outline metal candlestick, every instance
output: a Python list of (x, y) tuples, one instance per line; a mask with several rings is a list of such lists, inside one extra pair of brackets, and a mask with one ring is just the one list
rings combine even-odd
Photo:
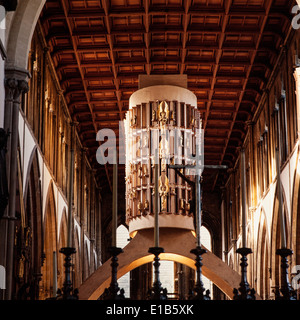
[(71, 259), (71, 255), (75, 253), (76, 253), (76, 249), (71, 247), (63, 247), (65, 248), (61, 248), (59, 252), (65, 255), (65, 265), (64, 263), (65, 271), (65, 279), (62, 290), (60, 289), (57, 291), (58, 295), (55, 299), (60, 300), (78, 300), (78, 289), (73, 289), (71, 278), (71, 265), (72, 267)]
[(193, 289), (189, 298), (191, 300), (211, 300), (210, 295), (210, 291), (206, 289), (206, 293), (204, 294), (205, 289), (202, 280), (202, 270), (201, 270), (203, 265), (202, 260), (202, 255), (207, 252), (206, 250), (201, 248), (201, 246), (197, 246), (196, 248), (191, 250), (190, 252), (196, 255), (195, 261), (196, 271), (196, 279), (194, 289)]
[(292, 287), (289, 282), (288, 269), (289, 265), (287, 257), (293, 254), (293, 250), (286, 248), (280, 248), (282, 249), (277, 249), (276, 254), (281, 256), (281, 288), (279, 291), (278, 287), (275, 291), (275, 300), (297, 300), (297, 294), (295, 290)]
[(154, 278), (153, 287), (149, 290), (148, 295), (148, 299), (151, 300), (167, 300), (167, 290), (166, 288), (162, 288), (162, 285), (160, 281), (159, 274), (160, 273), (159, 268), (160, 265), (159, 260), (160, 260), (159, 255), (162, 253), (164, 253), (164, 249), (160, 247), (150, 247), (148, 251), (149, 253), (154, 254), (154, 264), (153, 262), (154, 270)]
[(121, 253), (123, 253), (123, 249), (118, 247), (113, 246), (113, 247), (108, 248), (112, 256), (111, 261), (111, 269), (112, 267), (111, 276), (112, 274), (111, 279), (110, 287), (105, 289), (104, 293), (103, 294), (103, 300), (124, 300), (125, 298), (124, 293), (124, 289), (120, 289), (117, 280), (117, 274), (118, 260), (117, 256)]
[(254, 300), (256, 299), (255, 294), (255, 290), (252, 288), (251, 290), (247, 279), (247, 265), (248, 267), (247, 259), (247, 255), (252, 253), (252, 250), (249, 248), (243, 247), (236, 250), (237, 253), (241, 254), (241, 265), (240, 263), (241, 269), (241, 280), (239, 289), (234, 289), (233, 291), (234, 295), (233, 300)]

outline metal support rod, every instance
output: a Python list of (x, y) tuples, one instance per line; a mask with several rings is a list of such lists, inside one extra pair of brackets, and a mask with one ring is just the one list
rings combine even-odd
[(275, 291), (275, 300), (297, 300), (297, 294), (296, 290), (293, 289), (289, 282), (289, 278), (288, 271), (289, 265), (287, 257), (293, 254), (293, 250), (285, 248), (280, 248), (282, 249), (277, 249), (276, 254), (281, 256), (281, 287), (279, 291), (278, 287)]
[(154, 192), (155, 196), (154, 203), (154, 247), (159, 247), (159, 195), (158, 191), (159, 171), (159, 163), (158, 152), (156, 148), (155, 155), (155, 164), (154, 171), (155, 169), (154, 175), (155, 181)]
[(244, 249), (247, 245), (247, 232), (246, 234), (247, 220), (246, 201), (246, 178), (245, 159), (245, 149), (242, 149), (241, 152), (241, 181), (242, 201), (242, 226), (241, 224), (242, 230), (242, 247), (244, 247)]
[(237, 253), (241, 254), (241, 265), (240, 263), (241, 269), (241, 280), (239, 289), (234, 289), (233, 291), (234, 295), (233, 300), (254, 300), (256, 299), (255, 294), (255, 290), (250, 288), (249, 284), (247, 280), (247, 265), (248, 267), (247, 259), (247, 255), (252, 253), (252, 249), (244, 247), (236, 250), (236, 254)]
[(124, 293), (124, 289), (120, 289), (117, 280), (117, 269), (119, 264), (118, 263), (118, 257), (117, 257), (120, 253), (124, 253), (122, 248), (114, 247), (110, 247), (109, 250), (112, 256), (111, 261), (111, 280), (110, 287), (105, 289), (104, 293), (103, 294), (103, 300), (124, 300), (125, 298)]
[(195, 177), (195, 208), (196, 214), (195, 212), (196, 218), (196, 227), (197, 245), (199, 247), (201, 247), (201, 237), (200, 233), (201, 223), (201, 209), (202, 211), (201, 204), (201, 188), (200, 177), (201, 176), (197, 175)]
[(65, 248), (61, 248), (59, 252), (65, 255), (65, 261), (64, 265), (65, 269), (65, 279), (62, 290), (58, 290), (58, 295), (57, 299), (60, 300), (78, 300), (78, 289), (73, 289), (73, 287), (71, 277), (71, 265), (72, 267), (71, 259), (71, 255), (75, 253), (76, 253), (76, 249), (71, 247), (63, 247)]
[(167, 300), (167, 289), (163, 288), (162, 289), (162, 285), (160, 281), (160, 273), (159, 269), (160, 265), (159, 260), (160, 260), (159, 255), (164, 252), (164, 249), (160, 247), (153, 247), (149, 248), (148, 252), (154, 254), (154, 261), (153, 265), (154, 269), (154, 276), (153, 287), (149, 290), (148, 295), (148, 299), (151, 300)]
[(281, 239), (281, 248), (287, 248), (286, 237), (285, 223), (283, 207), (282, 190), (281, 182), (280, 169), (279, 149), (277, 147), (275, 151), (276, 159), (277, 181), (277, 195), (279, 203), (279, 207), (278, 208), (279, 212)]
[(118, 185), (118, 171), (117, 154), (117, 150), (114, 150), (113, 169), (113, 194), (112, 213), (112, 247), (116, 247), (117, 245), (117, 238), (116, 234), (117, 230), (117, 226), (118, 206), (118, 189), (117, 191)]
[(191, 250), (190, 252), (194, 254), (195, 254), (196, 258), (195, 257), (196, 275), (196, 279), (194, 287), (189, 298), (191, 300), (211, 300), (210, 295), (210, 291), (206, 289), (206, 293), (204, 295), (205, 289), (202, 280), (202, 265), (203, 267), (202, 259), (202, 255), (207, 252), (205, 251), (207, 250), (203, 249), (199, 246), (195, 247), (197, 248)]

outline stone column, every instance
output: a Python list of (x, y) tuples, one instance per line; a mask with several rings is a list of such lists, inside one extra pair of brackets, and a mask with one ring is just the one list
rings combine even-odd
[(80, 241), (80, 246), (81, 250), (80, 255), (81, 275), (81, 283), (84, 279), (84, 263), (84, 236), (85, 230), (86, 228), (84, 215), (85, 211), (85, 186), (84, 179), (86, 172), (86, 161), (85, 161), (87, 150), (86, 148), (82, 148), (81, 151), (81, 176), (80, 191), (81, 189), (80, 195), (81, 199), (80, 204), (80, 227), (81, 229), (79, 243)]
[(299, 139), (300, 137), (300, 67), (296, 68), (295, 69), (294, 74), (295, 82), (295, 86), (296, 90), (295, 91), (296, 97), (296, 101), (297, 119), (297, 139)]
[(91, 261), (90, 266), (90, 272), (94, 272), (96, 268), (94, 260), (94, 258), (95, 240), (95, 235), (96, 237), (95, 230), (95, 206), (96, 192), (95, 188), (96, 188), (94, 177), (95, 173), (96, 175), (96, 170), (92, 168), (91, 173), (91, 194), (90, 201), (91, 205), (90, 210), (90, 257)]
[(249, 132), (249, 143), (250, 151), (249, 149), (250, 157), (250, 183), (251, 189), (250, 187), (251, 199), (251, 205), (248, 206), (251, 207), (256, 207), (257, 203), (257, 174), (255, 157), (254, 138), (253, 128), (255, 123), (252, 121), (247, 121), (247, 124)]
[(225, 186), (221, 186), (221, 228), (221, 233), (222, 231), (221, 238), (221, 243), (222, 249), (221, 247), (222, 253), (222, 260), (227, 263), (227, 252), (226, 237), (226, 233), (230, 231), (228, 230), (226, 230), (225, 227), (225, 214), (226, 208), (225, 210), (226, 198), (226, 188)]
[(16, 215), (15, 216), (16, 204), (17, 170), (18, 135), (19, 112), (21, 93), (28, 92), (28, 82), (27, 84), (28, 75), (27, 71), (14, 69), (10, 69), (6, 70), (5, 89), (6, 93), (5, 98), (5, 106), (4, 127), (5, 131), (10, 133), (7, 143), (7, 166), (6, 170), (7, 174), (9, 198), (6, 210), (0, 222), (0, 232), (1, 236), (0, 243), (0, 264), (5, 266), (6, 270), (6, 289), (5, 294), (0, 298), (10, 300), (11, 299), (12, 287), (13, 263), (14, 234)]
[(96, 213), (96, 242), (97, 262), (97, 267), (99, 267), (102, 263), (102, 254), (101, 250), (102, 242), (102, 238), (101, 233), (102, 235), (101, 226), (101, 217), (102, 219), (101, 211), (102, 213), (101, 206), (101, 189), (100, 187), (96, 187), (96, 190), (97, 194), (95, 198), (96, 202), (97, 200), (97, 204), (96, 208), (98, 209)]

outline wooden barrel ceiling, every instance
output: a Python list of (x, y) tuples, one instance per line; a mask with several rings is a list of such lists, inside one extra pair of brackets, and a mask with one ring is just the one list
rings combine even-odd
[[(47, 0), (40, 18), (40, 22), (70, 113), (74, 120), (79, 122), (78, 133), (84, 146), (88, 148), (88, 156), (95, 170), (101, 186), (105, 188), (112, 184), (112, 167), (98, 165), (95, 155), (100, 143), (96, 141), (96, 132), (102, 128), (111, 128), (118, 134), (119, 121), (123, 119), (128, 107), (128, 101), (131, 94), (138, 89), (138, 75), (143, 74), (188, 74), (188, 88), (196, 94), (205, 132), (205, 164), (224, 164), (232, 167), (238, 155), (238, 149), (241, 145), (247, 131), (247, 121), (252, 119), (272, 72), (282, 46), (291, 28), (291, 9), (295, 2), (286, 0), (91, 0)], [(205, 187), (211, 190), (223, 185), (226, 173), (211, 173), (203, 181)], [(119, 177), (121, 184), (124, 178), (124, 165), (119, 167)], [(125, 185), (119, 190), (125, 190)]]

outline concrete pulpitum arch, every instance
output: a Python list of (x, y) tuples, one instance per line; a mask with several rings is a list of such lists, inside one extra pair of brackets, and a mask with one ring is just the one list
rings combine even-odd
[(7, 28), (8, 28), (6, 38), (7, 36), (7, 57), (6, 68), (18, 68), (21, 70), (27, 70), (28, 55), (32, 37), (34, 31), (41, 11), (46, 1), (47, 0), (23, 0), (18, 2), (18, 5), (15, 12), (11, 14), (11, 21), (8, 21)]
[[(196, 247), (196, 240), (190, 231), (181, 229), (169, 228), (160, 228), (160, 246), (165, 249), (165, 253), (160, 255), (161, 260), (170, 260), (187, 265), (192, 268), (195, 268), (195, 256), (189, 251)], [(119, 267), (118, 268), (118, 278), (141, 265), (153, 261), (153, 255), (148, 253), (148, 249), (153, 246), (153, 229), (145, 229), (138, 232), (137, 234), (124, 249), (124, 253), (120, 254), (118, 258)], [(202, 270), (204, 275), (223, 291), (231, 300), (233, 296), (233, 288), (238, 288), (241, 279), (240, 275), (226, 264), (219, 258), (209, 251), (203, 255), (203, 265)], [(97, 300), (103, 292), (105, 288), (109, 286), (111, 279), (111, 273), (110, 260), (108, 260), (89, 277), (79, 288), (79, 298), (83, 300)], [(258, 295), (256, 299), (261, 299)]]

